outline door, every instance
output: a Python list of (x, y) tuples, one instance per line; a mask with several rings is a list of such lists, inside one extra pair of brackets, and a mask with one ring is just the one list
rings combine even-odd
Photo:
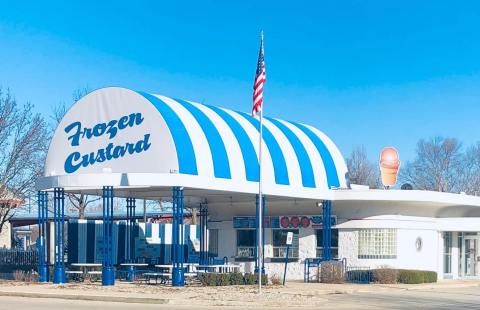
[(464, 264), (465, 268), (464, 272), (465, 276), (469, 277), (473, 277), (478, 276), (478, 269), (477, 256), (479, 255), (478, 250), (478, 239), (476, 238), (470, 238), (466, 237), (464, 241), (465, 254), (464, 258), (465, 258)]

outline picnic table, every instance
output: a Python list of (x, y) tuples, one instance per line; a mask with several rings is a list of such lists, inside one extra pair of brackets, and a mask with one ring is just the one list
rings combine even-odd
[[(158, 272), (152, 272), (144, 273), (145, 278), (148, 283), (150, 283), (150, 279), (155, 279), (155, 282), (158, 283), (158, 279), (160, 279), (162, 284), (166, 284), (170, 279), (171, 281), (171, 276), (173, 268), (173, 264), (158, 264), (153, 266), (161, 270)], [(194, 270), (194, 267), (196, 267), (199, 265), (195, 263), (183, 263), (183, 267), (187, 270), (183, 275), (187, 278), (193, 278), (197, 276), (197, 271), (199, 270)]]
[(98, 263), (72, 263), (71, 266), (80, 268), (82, 270), (78, 271), (75, 271), (71, 270), (67, 271), (67, 274), (71, 274), (78, 275), (80, 271), (83, 276), (83, 279), (94, 276), (101, 276), (102, 272), (94, 269), (102, 266), (102, 264)]
[(136, 268), (139, 267), (145, 267), (149, 265), (146, 263), (123, 263), (119, 265), (122, 266), (127, 267), (126, 280), (126, 281), (131, 282), (133, 282), (135, 279)]

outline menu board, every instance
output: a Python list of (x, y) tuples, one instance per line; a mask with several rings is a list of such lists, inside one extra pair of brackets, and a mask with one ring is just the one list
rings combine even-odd
[[(237, 229), (242, 228), (250, 228), (255, 229), (256, 227), (256, 219), (257, 218), (253, 217), (243, 216), (245, 217), (233, 217), (233, 228)], [(264, 226), (266, 228), (278, 228), (279, 226), (279, 221), (278, 217), (265, 217)]]

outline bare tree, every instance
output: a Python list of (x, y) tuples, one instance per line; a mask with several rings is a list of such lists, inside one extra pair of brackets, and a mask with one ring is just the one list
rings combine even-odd
[(346, 159), (348, 169), (351, 183), (356, 184), (363, 185), (367, 185), (371, 188), (380, 188), (379, 176), (379, 172), (375, 164), (372, 163), (368, 160), (366, 150), (364, 146), (359, 146), (354, 149), (351, 153), (349, 158)]
[(33, 112), (33, 106), (28, 103), (22, 106), (19, 106), (9, 90), (4, 91), (0, 88), (0, 201), (2, 202), (0, 206), (0, 233), (5, 225), (14, 215), (19, 205), (19, 201), (23, 200), (28, 194), (33, 191), (36, 179), (41, 175), (48, 145), (48, 140), (49, 136), (48, 127), (45, 121), (40, 115)]
[(460, 177), (461, 190), (469, 194), (476, 195), (480, 195), (480, 142), (477, 142), (476, 144), (468, 148), (465, 153), (463, 163), (464, 168), (463, 173)]
[[(74, 208), (78, 210), (78, 214), (80, 219), (85, 219), (85, 210), (88, 206), (90, 204), (99, 200), (100, 197), (83, 194), (78, 194), (66, 193), (67, 197), (68, 197), (71, 204)], [(54, 131), (70, 108), (71, 107), (64, 102), (61, 102), (52, 108), (51, 118), (53, 122), (53, 131)], [(88, 87), (83, 87), (85, 88), (78, 89), (74, 91), (72, 96), (73, 104), (75, 103), (90, 91)]]
[(404, 182), (410, 183), (416, 189), (437, 191), (444, 192), (460, 192), (462, 185), (461, 178), (464, 174), (464, 168), (463, 164), (464, 156), (461, 151), (461, 144), (457, 139), (453, 138), (434, 137), (427, 140), (422, 139), (417, 143), (416, 156), (412, 162), (408, 162), (400, 172), (400, 179)]
[(67, 197), (68, 197), (71, 204), (74, 208), (78, 210), (78, 215), (79, 219), (84, 219), (85, 217), (85, 211), (88, 206), (88, 205), (101, 199), (100, 197), (92, 197), (88, 195), (82, 193), (80, 194), (75, 194), (67, 193)]

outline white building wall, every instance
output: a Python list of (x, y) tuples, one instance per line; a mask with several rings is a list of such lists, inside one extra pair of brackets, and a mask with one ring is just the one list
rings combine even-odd
[[(304, 272), (304, 260), (307, 258), (315, 258), (316, 254), (316, 241), (315, 230), (309, 227), (310, 228), (299, 228), (299, 259), (296, 261), (292, 261), (288, 263), (287, 268), (287, 273), (286, 280), (303, 280)], [(285, 266), (283, 261), (281, 262), (268, 262), (273, 255), (273, 249), (266, 258), (266, 273), (270, 276), (275, 275), (281, 278), (283, 277), (284, 269)], [(268, 248), (274, 249), (271, 245), (271, 229), (267, 229), (270, 239), (266, 238), (266, 240), (269, 244)]]
[[(337, 225), (339, 232), (339, 258), (346, 258), (348, 266), (354, 266), (376, 268), (387, 266), (394, 268), (415, 269), (437, 271), (439, 279), (459, 277), (459, 248), (457, 231), (452, 233), (452, 250), (451, 254), (452, 268), (451, 275), (443, 275), (443, 262), (444, 258), (443, 251), (443, 231), (440, 226), (445, 225), (451, 225), (447, 219), (440, 219), (441, 225), (436, 225), (439, 219), (434, 218), (391, 215), (360, 220), (347, 221)], [(397, 230), (397, 257), (393, 259), (358, 259), (358, 229), (392, 228)], [(287, 280), (302, 280), (304, 271), (304, 259), (316, 257), (316, 243), (315, 228), (299, 228), (299, 260), (288, 263)], [(210, 222), (209, 228), (219, 229), (219, 257), (227, 257), (231, 263), (235, 261), (236, 247), (236, 231), (231, 220)], [(273, 255), (272, 236), (272, 230), (268, 228), (265, 231), (265, 252), (266, 272), (271, 275), (283, 276), (284, 262), (270, 262)], [(254, 272), (255, 262), (241, 263), (244, 272)], [(422, 238), (422, 249), (417, 251), (416, 244), (417, 238)], [(476, 218), (469, 221), (479, 223), (480, 219)], [(457, 219), (449, 219), (453, 222)]]
[[(452, 271), (453, 279), (458, 279), (459, 277), (459, 254), (460, 256), (459, 250), (459, 246), (458, 237), (459, 233), (457, 232), (452, 232)], [(443, 243), (442, 245), (442, 250), (443, 248)], [(444, 264), (440, 265), (443, 266), (443, 265)], [(442, 257), (443, 259), (443, 254)]]
[[(439, 233), (434, 230), (408, 229), (397, 229), (397, 259), (358, 259), (358, 229), (341, 229), (339, 232), (339, 258), (346, 257), (348, 266), (357, 266), (375, 268), (386, 266), (395, 268), (416, 269), (437, 271), (441, 271), (439, 267), (439, 257), (441, 257), (439, 250)], [(415, 244), (418, 237), (422, 238), (422, 249), (417, 251)]]

